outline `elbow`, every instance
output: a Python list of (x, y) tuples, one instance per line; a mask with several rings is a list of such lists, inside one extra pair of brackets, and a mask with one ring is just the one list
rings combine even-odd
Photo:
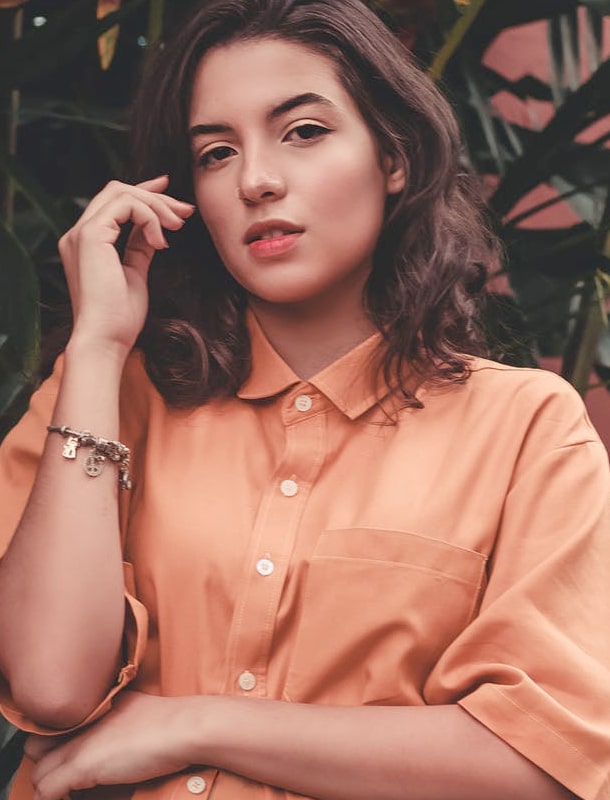
[(83, 722), (99, 703), (99, 698), (90, 697), (86, 691), (82, 691), (77, 682), (70, 685), (61, 682), (54, 684), (47, 677), (44, 683), (23, 679), (10, 683), (11, 694), (14, 706), (25, 716), (36, 724), (52, 729), (63, 730), (72, 728)]

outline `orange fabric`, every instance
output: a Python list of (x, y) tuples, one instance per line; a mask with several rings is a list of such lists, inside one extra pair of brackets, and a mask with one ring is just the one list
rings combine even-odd
[[(608, 634), (610, 584), (609, 485), (607, 456), (575, 391), (553, 374), (477, 360), (467, 384), (420, 391), (425, 408), (398, 410), (396, 394), (379, 385), (373, 392), (368, 368), (380, 337), (372, 337), (307, 383), (300, 382), (252, 323), (253, 373), (238, 396), (190, 411), (169, 411), (150, 383), (137, 354), (127, 363), (122, 390), (122, 440), (132, 447), (134, 488), (121, 494), (125, 559), (134, 566), (129, 633), (131, 654), (122, 681), (142, 691), (172, 695), (219, 693), (338, 705), (458, 703), (507, 742), (586, 800), (610, 799), (610, 638)], [(34, 396), (30, 411), (6, 440), (0, 454), (0, 541), (6, 544), (17, 523), (34, 476), (58, 384), (58, 371)], [(230, 800), (290, 796), (215, 770), (198, 768), (136, 789), (137, 800), (190, 800), (202, 784), (188, 780), (196, 775), (206, 780), (201, 799)], [(26, 779), (13, 791), (13, 800), (29, 799)], [(9, 717), (27, 727), (6, 697), (3, 707)]]

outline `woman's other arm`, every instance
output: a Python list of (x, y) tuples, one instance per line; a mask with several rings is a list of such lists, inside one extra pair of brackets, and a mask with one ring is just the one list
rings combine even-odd
[(222, 697), (159, 698), (126, 690), (119, 698), (114, 709), (94, 726), (53, 750), (47, 739), (32, 737), (26, 750), (38, 763), (33, 774), (38, 800), (59, 800), (73, 790), (113, 784), (136, 783), (183, 770), (191, 764), (207, 764), (255, 781), (323, 800), (490, 800), (565, 800), (575, 796), (457, 706), (387, 707), (327, 707), (261, 699)]
[[(48, 435), (34, 485), (19, 526), (0, 565), (0, 668), (8, 682), (17, 707), (36, 722), (53, 727), (67, 727), (78, 723), (96, 706), (114, 680), (119, 662), (124, 615), (122, 564), (117, 508), (118, 478), (116, 466), (108, 462), (99, 477), (91, 480), (82, 469), (88, 451), (80, 447), (75, 462), (61, 458), (65, 439), (56, 434)], [(74, 329), (64, 357), (64, 368), (52, 422), (113, 440), (119, 439), (118, 398), (123, 366), (144, 321), (147, 309), (146, 275), (154, 251), (165, 246), (162, 228), (179, 229), (192, 207), (161, 194), (168, 181), (164, 177), (135, 187), (112, 182), (93, 200), (77, 224), (59, 241), (74, 313)], [(122, 264), (115, 247), (122, 223), (135, 223)]]

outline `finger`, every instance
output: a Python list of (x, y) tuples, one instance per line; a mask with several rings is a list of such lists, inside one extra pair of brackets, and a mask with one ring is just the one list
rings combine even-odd
[(169, 185), (169, 175), (165, 174), (135, 184), (136, 187), (149, 191), (161, 191)]
[(37, 762), (47, 753), (56, 748), (66, 741), (66, 737), (50, 736), (31, 735), (27, 737), (24, 747), (24, 753), (32, 761)]
[(167, 182), (159, 182), (158, 188), (154, 188), (156, 179), (133, 186), (119, 181), (110, 181), (90, 202), (76, 225), (77, 228), (81, 222), (85, 222), (110, 200), (118, 195), (128, 192), (146, 202), (150, 202), (154, 199), (170, 207), (179, 214), (186, 216), (190, 215), (195, 208), (192, 204), (162, 193), (162, 189), (166, 187)]
[[(184, 224), (186, 218), (192, 214), (193, 207), (184, 208), (177, 211), (169, 207), (161, 196), (148, 193), (140, 194), (129, 191), (125, 191), (108, 200), (105, 204), (98, 205), (95, 213), (87, 216), (76, 226), (82, 231), (86, 225), (96, 222), (109, 221), (112, 217), (119, 225), (129, 221), (136, 222), (128, 213), (130, 208), (143, 210), (147, 208), (154, 212), (162, 227), (171, 230), (179, 230)], [(150, 245), (157, 246), (155, 242), (149, 240)]]
[(33, 779), (35, 790), (34, 800), (63, 800), (70, 792), (92, 788), (97, 784), (89, 778), (85, 771), (78, 766), (75, 762), (66, 760), (59, 764), (53, 769), (48, 771), (42, 778)]
[(153, 207), (128, 193), (124, 193), (100, 208), (97, 214), (81, 226), (79, 238), (81, 245), (78, 252), (83, 253), (83, 245), (86, 250), (89, 245), (110, 244), (114, 245), (119, 237), (121, 225), (130, 222), (141, 229), (141, 233), (148, 245), (155, 249), (165, 249), (168, 245), (162, 230), (162, 226), (174, 230), (180, 228), (183, 224), (183, 220), (166, 207), (162, 206)]
[(45, 777), (59, 768), (65, 763), (69, 763), (73, 760), (71, 756), (74, 749), (70, 739), (69, 739), (56, 747), (49, 750), (42, 756), (35, 766), (32, 772), (32, 782), (36, 785), (42, 781)]
[(145, 278), (156, 248), (150, 246), (146, 240), (140, 228), (134, 228), (128, 239), (123, 258), (124, 267), (130, 267), (137, 271), (143, 278)]

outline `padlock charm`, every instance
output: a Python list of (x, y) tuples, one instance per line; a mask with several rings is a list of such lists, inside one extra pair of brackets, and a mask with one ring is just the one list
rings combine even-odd
[(79, 439), (71, 435), (67, 440), (65, 444), (63, 445), (62, 456), (67, 459), (75, 459), (76, 457), (77, 448), (79, 445)]

